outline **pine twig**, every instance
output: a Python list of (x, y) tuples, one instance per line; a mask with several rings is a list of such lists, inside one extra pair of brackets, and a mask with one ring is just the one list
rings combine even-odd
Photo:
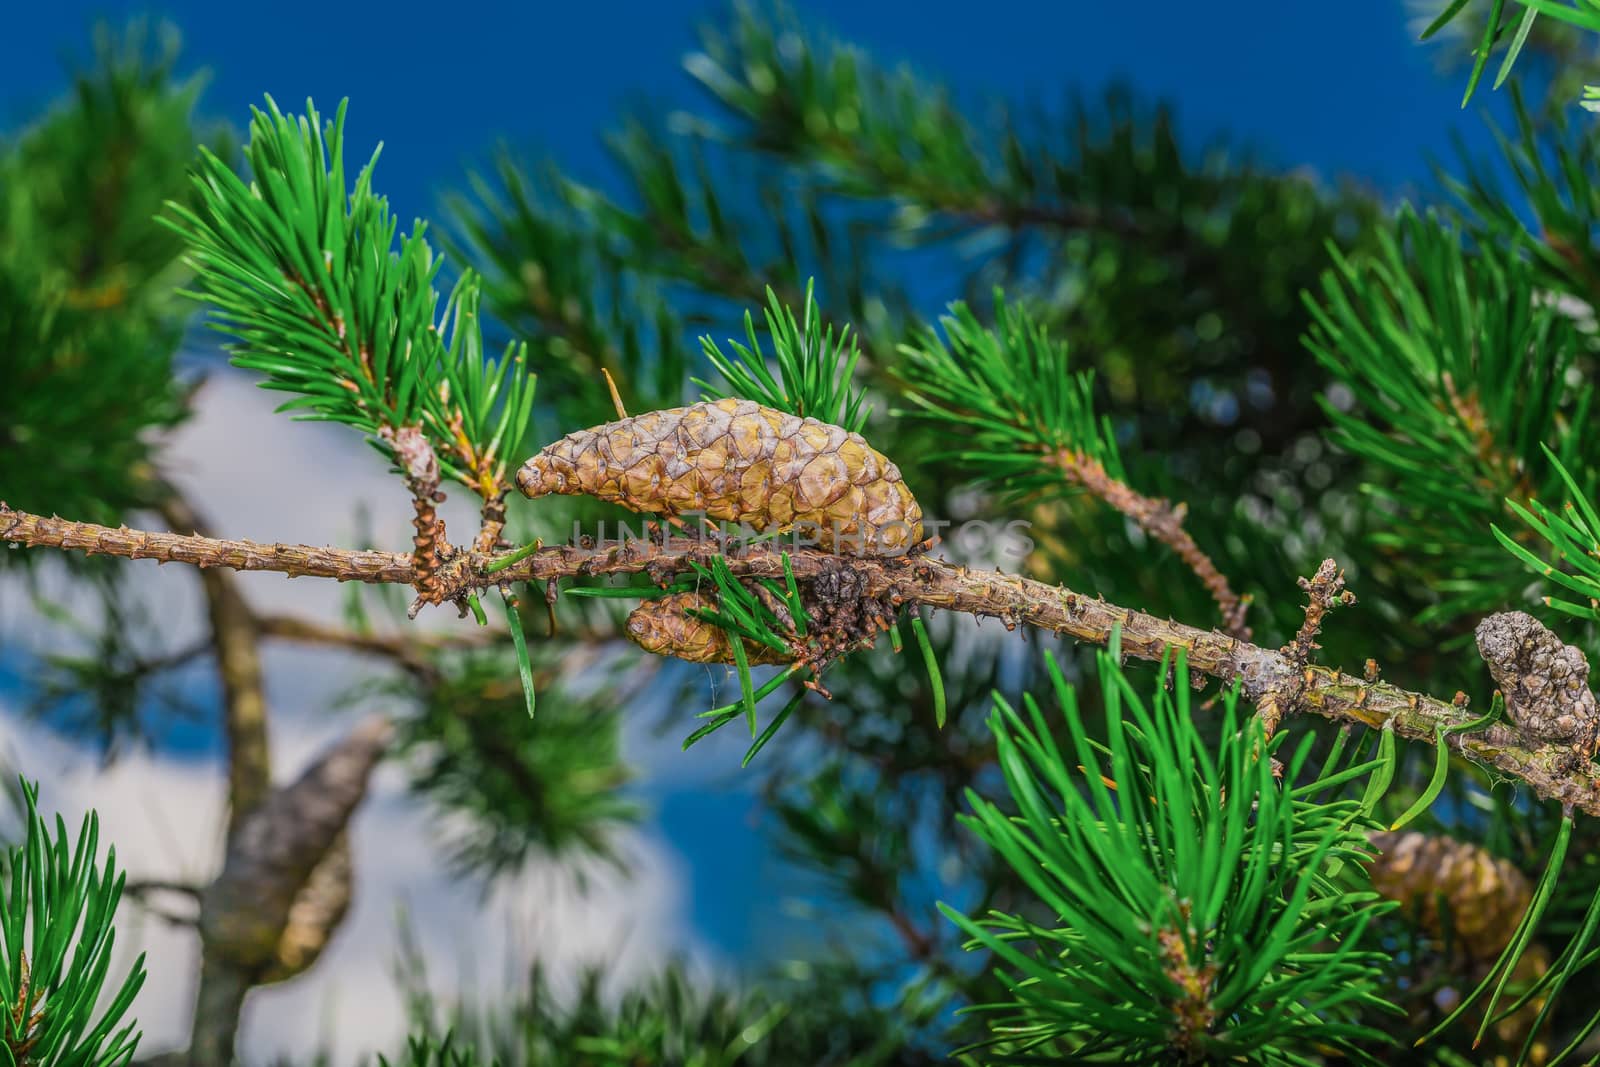
[(491, 553), (505, 546), (502, 536), (506, 522), (505, 493), (503, 488), (499, 493), (491, 496), (485, 500), (480, 511), (481, 525), (474, 542), (474, 549), (481, 553)]
[[(1451, 409), (1470, 439), (1474, 453), (1482, 468), (1493, 476), (1478, 478), (1478, 484), (1491, 496), (1526, 501), (1537, 496), (1537, 489), (1526, 466), (1521, 459), (1504, 451), (1495, 440), (1493, 426), (1475, 390), (1465, 395), (1459, 391), (1451, 374), (1446, 372), (1440, 376)], [(1526, 538), (1533, 533), (1530, 529), (1518, 530), (1519, 537)]]
[(145, 913), (154, 917), (171, 926), (189, 929), (197, 928), (199, 920), (197, 914), (177, 912), (158, 905), (149, 898), (157, 895), (168, 894), (186, 897), (197, 906), (203, 891), (202, 886), (192, 884), (157, 880), (128, 881), (123, 888), (124, 897)]
[[(804, 580), (848, 570), (859, 594), (904, 607), (923, 606), (1029, 625), (1103, 647), (1118, 628), (1124, 655), (1155, 662), (1174, 649), (1185, 651), (1191, 674), (1239, 684), (1245, 698), (1255, 704), (1300, 672), (1299, 708), (1331, 718), (1376, 727), (1387, 725), (1399, 736), (1432, 744), (1444, 730), (1463, 756), (1525, 784), (1539, 797), (1600, 816), (1600, 782), (1587, 767), (1572, 767), (1570, 746), (1539, 742), (1499, 723), (1471, 733), (1457, 732), (1475, 719), (1463, 705), (1316, 665), (1297, 665), (1280, 650), (1264, 648), (1216, 630), (1202, 630), (1042, 582), (993, 571), (973, 571), (926, 557), (847, 557), (805, 550), (787, 553), (795, 577)], [(175, 559), (200, 565), (379, 583), (414, 584), (415, 566), (407, 554), (280, 545), (156, 534), (36, 516), (0, 506), (0, 541), (137, 558)], [(669, 537), (658, 543), (635, 542), (544, 546), (492, 576), (483, 572), (491, 559), (467, 551), (445, 565), (446, 578), (461, 588), (585, 575), (640, 573), (681, 574), (721, 553), (715, 542)], [(725, 561), (733, 575), (784, 580), (783, 550), (756, 543)]]
[(205, 570), (212, 568), (283, 573), (290, 577), (307, 576), (379, 584), (413, 585), (417, 573), (411, 557), (383, 551), (356, 551), (300, 545), (270, 544), (175, 533), (134, 531), (125, 526), (114, 528), (39, 516), (13, 510), (0, 503), (0, 541), (127, 558), (187, 563)]
[(1316, 641), (1326, 614), (1335, 605), (1355, 603), (1355, 596), (1344, 589), (1344, 575), (1333, 559), (1325, 559), (1311, 578), (1299, 577), (1296, 584), (1309, 595), (1303, 621), (1292, 641), (1281, 649), (1286, 661), (1296, 669), (1288, 679), (1284, 688), (1267, 692), (1258, 703), (1258, 715), (1264, 726), (1264, 738), (1271, 738), (1284, 716), (1295, 711), (1304, 669), (1311, 661), (1314, 652), (1319, 646)]
[(1356, 602), (1355, 595), (1345, 590), (1345, 581), (1343, 572), (1332, 559), (1325, 559), (1311, 578), (1298, 578), (1296, 584), (1309, 595), (1303, 622), (1290, 644), (1281, 649), (1292, 661), (1301, 665), (1309, 663), (1315, 650), (1321, 646), (1315, 642), (1327, 614), (1335, 605), (1350, 605)]
[(1219, 607), (1224, 631), (1242, 640), (1250, 640), (1252, 629), (1245, 623), (1249, 601), (1235, 593), (1226, 577), (1183, 527), (1186, 508), (1181, 504), (1175, 506), (1165, 499), (1146, 497), (1110, 475), (1100, 461), (1079, 450), (1063, 450), (1054, 455), (1055, 463), (1069, 481), (1078, 485), (1134, 522), (1150, 536), (1171, 548), (1200, 579)]
[(440, 471), (433, 449), (419, 427), (409, 426), (396, 429), (383, 425), (378, 435), (392, 450), (413, 498), (415, 535), (413, 557), (416, 573), (415, 585), (417, 596), (408, 613), (413, 619), (424, 605), (441, 603), (444, 598), (444, 587), (439, 576), (440, 565), (451, 553), (443, 520), (438, 516), (436, 506), (446, 498), (440, 488)]
[(126, 881), (123, 888), (124, 895), (131, 897), (142, 896), (155, 893), (171, 893), (198, 899), (204, 888), (198, 884), (158, 879), (139, 879)]
[(478, 629), (462, 634), (395, 635), (363, 632), (292, 616), (260, 616), (257, 621), (262, 637), (369, 654), (388, 659), (416, 678), (426, 681), (435, 679), (438, 672), (428, 654), (435, 651), (486, 648), (504, 635), (494, 631)]

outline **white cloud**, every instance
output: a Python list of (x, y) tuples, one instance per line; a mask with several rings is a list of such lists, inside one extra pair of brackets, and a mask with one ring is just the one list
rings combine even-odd
[[(687, 927), (686, 874), (679, 859), (660, 838), (632, 832), (621, 841), (632, 877), (595, 871), (587, 895), (576, 894), (563, 870), (539, 863), (480, 900), (479, 886), (437, 867), (436, 824), (405, 792), (398, 768), (381, 768), (353, 829), (357, 879), (353, 907), (333, 944), (307, 976), (254, 993), (247, 1004), (241, 1047), (248, 1062), (260, 1063), (278, 1054), (304, 1055), (327, 1043), (339, 1064), (396, 1043), (402, 1031), (402, 1010), (393, 981), (397, 909), (406, 908), (437, 989), (504, 990), (517, 984), (536, 957), (557, 974), (584, 960), (604, 961), (620, 978), (652, 971), (676, 954), (713, 964)], [(224, 537), (349, 544), (358, 507), (367, 507), (376, 537), (397, 547), (409, 543), (409, 500), (379, 458), (342, 427), (292, 423), (270, 412), (277, 396), (254, 388), (239, 372), (219, 368), (198, 395), (197, 416), (176, 435), (167, 454), (174, 477)], [(0, 749), (43, 785), (43, 804), (73, 820), (92, 807), (100, 812), (103, 834), (133, 878), (205, 880), (220, 863), (225, 771), (219, 763), (134, 753), (103, 769), (95, 753), (0, 705)], [(334, 705), (373, 665), (336, 652), (271, 645), (264, 661), (277, 780), (290, 781), (318, 751), (353, 725), (356, 716)], [(147, 951), (150, 977), (137, 1003), (148, 1052), (187, 1040), (199, 946), (192, 933), (123, 908), (121, 952)], [(178, 647), (204, 632), (196, 575), (179, 567), (129, 563), (130, 591), (153, 609), (164, 646)], [(242, 574), (246, 593), (257, 610), (336, 619), (345, 591), (334, 582)], [(17, 576), (0, 576), (0, 646), (25, 655), (72, 642), (70, 633), (34, 612)], [(82, 614), (95, 606), (79, 587), (46, 570), (43, 587), (63, 607)], [(630, 756), (680, 763), (676, 738), (653, 739), (630, 731)], [(445, 515), (455, 530), (472, 529), (476, 516), (463, 500), (452, 500)], [(460, 625), (451, 612), (432, 612), (426, 625)]]
[[(683, 924), (685, 876), (678, 859), (657, 840), (631, 833), (619, 842), (631, 872), (627, 878), (597, 866), (590, 873), (587, 892), (576, 892), (570, 870), (537, 862), (481, 900), (477, 883), (458, 878), (436, 865), (432, 821), (405, 793), (397, 770), (381, 770), (353, 828), (357, 880), (354, 906), (332, 945), (311, 972), (293, 981), (256, 991), (247, 1003), (241, 1045), (250, 1063), (282, 1055), (304, 1057), (325, 1046), (339, 1064), (394, 1045), (404, 1036), (404, 1011), (393, 981), (398, 915), (403, 908), (428, 965), (432, 987), (444, 995), (513, 989), (537, 958), (557, 977), (584, 962), (607, 962), (619, 981), (646, 974), (679, 952), (707, 967), (715, 963), (686, 936)], [(42, 806), (62, 813), (73, 828), (90, 808), (99, 812), (102, 840), (113, 844), (129, 878), (202, 882), (216, 870), (220, 855), (224, 791), (219, 767), (135, 754), (104, 770), (69, 740), (0, 709), (0, 741), (11, 760), (24, 759), (31, 775), (42, 778)], [(118, 975), (139, 951), (147, 953), (149, 978), (135, 1006), (147, 1052), (187, 1042), (199, 941), (191, 933), (125, 905), (120, 916)]]
[[(317, 422), (294, 422), (272, 410), (284, 395), (255, 387), (253, 376), (222, 367), (211, 372), (197, 399), (196, 415), (170, 438), (165, 462), (170, 475), (212, 522), (220, 536), (310, 544), (350, 544), (356, 531), (356, 515), (365, 510), (379, 543), (399, 550), (410, 545), (412, 508), (400, 480), (388, 474), (385, 461), (347, 427)], [(247, 573), (241, 577), (252, 603), (261, 611), (338, 612), (346, 591), (336, 582)], [(464, 493), (457, 489), (440, 509), (450, 529), (464, 532), (476, 529), (477, 513)], [(454, 612), (438, 611), (424, 614), (424, 623), (455, 623)]]
[(674, 857), (656, 841), (630, 834), (621, 844), (632, 868), (628, 880), (598, 869), (591, 875), (587, 894), (572, 891), (570, 872), (542, 864), (498, 885), (488, 900), (480, 902), (476, 885), (456, 879), (432, 863), (430, 829), (392, 788), (367, 803), (355, 830), (357, 891), (368, 906), (355, 908), (325, 956), (306, 978), (254, 993), (241, 1043), (255, 1062), (277, 1054), (306, 1054), (325, 1044), (341, 1064), (375, 1048), (393, 1048), (404, 1029), (403, 1008), (393, 981), (398, 909), (403, 908), (428, 966), (431, 987), (447, 996), (457, 990), (493, 997), (520, 984), (536, 958), (557, 976), (584, 962), (610, 963), (615, 977), (626, 979), (651, 971), (676, 952), (695, 949), (682, 942), (683, 876)]

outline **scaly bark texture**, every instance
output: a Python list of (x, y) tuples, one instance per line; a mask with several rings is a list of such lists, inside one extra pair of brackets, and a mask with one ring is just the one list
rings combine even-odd
[(247, 820), (230, 842), (222, 872), (203, 895), (202, 932), (210, 949), (224, 953), (234, 964), (264, 972), (272, 964), (295, 902), (315, 868), (334, 847), (365, 794), (369, 777), (392, 735), (392, 726), (384, 717), (367, 720), (313, 764), (296, 782), (278, 790)]
[[(1472, 733), (1452, 732), (1480, 717), (1462, 705), (1316, 664), (1298, 667), (1279, 650), (1264, 648), (1214, 630), (1199, 629), (1045, 583), (992, 571), (974, 571), (927, 557), (849, 557), (814, 551), (790, 552), (792, 570), (799, 581), (846, 573), (861, 595), (902, 606), (924, 606), (1002, 620), (1007, 626), (1028, 625), (1103, 646), (1120, 627), (1123, 655), (1157, 662), (1171, 649), (1184, 651), (1192, 674), (1240, 683), (1244, 696), (1254, 704), (1299, 672), (1298, 709), (1375, 728), (1387, 725), (1399, 736), (1432, 744), (1442, 728), (1461, 756), (1526, 784), (1538, 797), (1600, 816), (1600, 781), (1589, 766), (1573, 767), (1570, 746), (1544, 743), (1509, 724), (1495, 724)], [(47, 547), (84, 548), (119, 556), (182, 559), (202, 565), (410, 585), (414, 572), (409, 555), (182, 538), (41, 517), (0, 507), (0, 541)], [(691, 561), (704, 565), (721, 553), (717, 545), (698, 539), (668, 538), (661, 541), (547, 546), (489, 576), (481, 571), (493, 558), (466, 553), (446, 566), (459, 569), (459, 581), (479, 586), (584, 575), (646, 572), (663, 577), (687, 572)], [(783, 552), (758, 543), (725, 560), (737, 576), (783, 579)]]
[[(195, 1067), (230, 1063), (245, 996), (253, 986), (274, 978), (286, 978), (310, 965), (342, 918), (349, 899), (349, 858), (323, 848), (324, 858), (293, 887), (300, 913), (299, 923), (285, 921), (273, 971), (265, 971), (252, 954), (239, 955), (238, 945), (216, 935), (230, 929), (244, 919), (230, 908), (255, 908), (216, 894), (217, 883), (201, 895), (199, 925), (202, 938), (202, 966), (188, 1056)], [(203, 567), (201, 575), (223, 697), (224, 732), (227, 739), (229, 772), (227, 846), (230, 856), (255, 824), (272, 795), (268, 720), (260, 653), (264, 630), (227, 569)], [(176, 530), (192, 531), (195, 538), (205, 539), (206, 525), (183, 496), (171, 491), (159, 504), (161, 516)]]
[(800, 527), (814, 532), (815, 543), (826, 549), (856, 547), (861, 553), (902, 553), (922, 539), (922, 513), (895, 464), (872, 448), (860, 435), (837, 426), (767, 408), (748, 400), (727, 399), (651, 412), (569, 434), (530, 459), (516, 475), (517, 486), (530, 498), (550, 494), (584, 494), (620, 504), (634, 511), (662, 515), (703, 513), (712, 520), (744, 523), (762, 532)]
[(277, 945), (272, 963), (261, 979), (263, 983), (279, 982), (295, 977), (310, 968), (322, 954), (347, 913), (353, 896), (354, 868), (348, 831), (342, 831), (296, 895)]
[[(227, 739), (229, 775), (227, 841), (232, 841), (240, 828), (265, 800), (272, 786), (267, 716), (259, 647), (260, 634), (254, 617), (231, 572), (205, 568), (201, 572), (223, 697), (224, 732)], [(195, 1016), (191, 1028), (190, 1057), (194, 1067), (230, 1062), (243, 999), (251, 984), (247, 971), (203, 940), (208, 908), (202, 896), (200, 923), (202, 932), (202, 965)], [(173, 528), (205, 535), (205, 525), (183, 497), (172, 490), (160, 501), (160, 513)]]
[(443, 634), (417, 634), (381, 633), (353, 629), (295, 616), (269, 615), (256, 618), (262, 637), (314, 646), (340, 649), (379, 657), (399, 667), (425, 683), (437, 678), (438, 669), (434, 661), (436, 652), (447, 649), (479, 649), (487, 647), (499, 637), (493, 631), (475, 628), (470, 632)]
[(291, 576), (315, 576), (382, 584), (412, 585), (417, 574), (411, 556), (379, 551), (354, 551), (298, 545), (270, 544), (174, 533), (135, 531), (125, 527), (113, 528), (14, 511), (0, 504), (0, 540), (34, 546), (49, 547), (128, 558), (187, 563), (205, 569), (216, 568), (245, 571), (271, 571)]
[(437, 604), (443, 601), (444, 589), (438, 574), (442, 559), (450, 550), (443, 521), (438, 515), (436, 505), (445, 499), (440, 489), (440, 473), (437, 459), (428, 440), (419, 427), (411, 426), (396, 429), (384, 425), (378, 435), (393, 451), (396, 463), (401, 469), (405, 483), (413, 498), (414, 514), (413, 560), (416, 568), (415, 586), (419, 603)]
[(1312, 578), (1299, 578), (1296, 583), (1309, 595), (1303, 621), (1292, 641), (1280, 649), (1289, 665), (1294, 668), (1285, 689), (1266, 692), (1257, 702), (1258, 715), (1263, 724), (1265, 737), (1270, 738), (1275, 732), (1284, 716), (1295, 711), (1304, 667), (1310, 663), (1316, 649), (1320, 647), (1316, 641), (1326, 616), (1333, 606), (1354, 603), (1355, 597), (1344, 589), (1343, 574), (1332, 559), (1324, 560)]

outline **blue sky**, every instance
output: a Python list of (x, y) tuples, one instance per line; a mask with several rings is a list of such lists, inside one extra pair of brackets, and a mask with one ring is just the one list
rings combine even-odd
[[(348, 95), (352, 145), (386, 141), (380, 180), (403, 218), (433, 211), (438, 195), (499, 139), (552, 156), (591, 180), (603, 179), (599, 134), (634, 99), (658, 105), (693, 102), (695, 91), (678, 66), (699, 22), (725, 9), (697, 0), (663, 4), (621, 0), (598, 4), (367, 5), (290, 1), (256, 9), (192, 0), (158, 3), (64, 1), (12, 6), (0, 54), (0, 120), (11, 125), (63, 87), (58, 59), (65, 49), (81, 48), (93, 19), (153, 11), (183, 29), (188, 63), (212, 70), (206, 110), (242, 126), (249, 106), (268, 92), (289, 108), (312, 96), (326, 110)], [(1452, 127), (1483, 145), (1481, 122), (1459, 110), (1461, 82), (1434, 74), (1432, 48), (1417, 44), (1401, 0), (1351, 0), (1338, 6), (1244, 0), (1222, 6), (1182, 3), (1071, 4), (1026, 0), (991, 0), (983, 5), (937, 0), (803, 0), (792, 7), (804, 21), (862, 45), (885, 62), (906, 62), (968, 94), (1057, 101), (1071, 88), (1095, 89), (1116, 78), (1177, 104), (1182, 127), (1195, 143), (1225, 131), (1279, 164), (1361, 176), (1392, 192), (1426, 178), (1427, 155), (1447, 155)]]
[[(352, 99), (347, 133), (358, 155), (385, 141), (377, 182), (403, 219), (435, 212), (438, 198), (502, 140), (604, 187), (607, 173), (599, 136), (634, 101), (657, 108), (692, 104), (700, 98), (679, 63), (695, 42), (694, 25), (724, 9), (721, 4), (618, 1), (597, 4), (359, 5), (290, 2), (248, 7), (195, 0), (153, 4), (61, 1), (12, 6), (0, 47), (0, 127), (13, 128), (65, 88), (60, 56), (84, 49), (88, 27), (101, 15), (115, 22), (142, 11), (166, 16), (184, 32), (186, 68), (212, 72), (203, 111), (242, 128), (252, 105), (268, 92), (289, 109), (311, 97), (328, 113), (342, 96)], [(795, 0), (792, 8), (808, 24), (863, 46), (883, 63), (908, 63), (974, 101), (990, 96), (1055, 104), (1073, 90), (1096, 91), (1115, 79), (1175, 104), (1186, 143), (1196, 147), (1220, 135), (1282, 169), (1309, 167), (1326, 177), (1351, 176), (1396, 196), (1427, 185), (1429, 157), (1450, 158), (1452, 130), (1480, 152), (1491, 147), (1477, 108), (1504, 110), (1505, 101), (1485, 93), (1470, 112), (1460, 110), (1461, 77), (1440, 77), (1399, 0), (1352, 0), (1334, 5), (1245, 0), (1226, 5), (1183, 3), (1100, 3)], [(701, 936), (732, 953), (762, 923), (763, 885), (779, 879), (771, 852), (751, 823), (756, 810), (748, 796), (717, 791), (684, 777), (653, 790), (659, 828), (688, 861), (693, 885), (688, 907)]]

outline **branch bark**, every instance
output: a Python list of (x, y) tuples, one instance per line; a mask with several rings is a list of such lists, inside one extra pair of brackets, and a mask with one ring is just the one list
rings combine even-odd
[(1144, 496), (1110, 475), (1099, 461), (1081, 452), (1064, 450), (1054, 458), (1067, 480), (1078, 485), (1134, 522), (1150, 536), (1166, 545), (1195, 573), (1217, 604), (1223, 619), (1223, 630), (1235, 637), (1249, 641), (1252, 632), (1245, 621), (1249, 602), (1234, 591), (1227, 578), (1183, 526), (1185, 505), (1173, 505), (1168, 500)]
[(354, 630), (287, 615), (259, 616), (257, 622), (263, 637), (309, 645), (335, 648), (368, 654), (388, 659), (415, 677), (425, 681), (434, 679), (438, 672), (428, 653), (435, 650), (484, 648), (500, 636), (490, 630), (476, 630), (464, 635), (426, 635), (404, 636)]
[[(200, 906), (197, 918), (185, 920), (199, 927), (202, 939), (202, 965), (187, 1060), (198, 1067), (231, 1062), (243, 1002), (252, 986), (297, 974), (315, 961), (348, 907), (350, 879), (348, 845), (341, 826), (333, 847), (312, 835), (319, 859), (290, 889), (291, 903), (279, 925), (272, 964), (264, 965), (225, 935), (241, 923), (277, 917), (254, 906), (243, 906), (228, 895), (230, 867), (208, 889), (194, 892)], [(267, 631), (248, 604), (228, 568), (202, 568), (201, 575), (221, 686), (229, 771), (227, 846), (230, 861), (249, 849), (262, 819), (272, 814), (271, 760), (260, 645)], [(181, 494), (169, 489), (158, 504), (158, 512), (175, 531), (192, 531), (189, 540), (210, 540), (204, 520)], [(362, 789), (369, 766), (361, 772)], [(160, 912), (170, 922), (178, 919)]]
[(245, 996), (255, 985), (289, 976), (313, 961), (344, 914), (349, 892), (348, 853), (340, 852), (351, 817), (365, 794), (372, 771), (391, 738), (392, 727), (385, 717), (375, 717), (358, 726), (290, 785), (275, 791), (231, 834), (222, 872), (203, 894), (200, 922), (202, 941), (201, 977), (189, 1061), (194, 1067), (212, 1067), (233, 1062), (234, 1039)]
[[(898, 606), (923, 606), (1002, 620), (1008, 627), (1024, 624), (1102, 646), (1119, 627), (1123, 655), (1157, 662), (1169, 649), (1184, 650), (1191, 673), (1239, 685), (1252, 704), (1300, 674), (1297, 707), (1334, 719), (1377, 727), (1388, 724), (1399, 736), (1432, 744), (1440, 728), (1460, 727), (1476, 718), (1464, 706), (1320, 665), (1297, 665), (1280, 650), (1264, 648), (1215, 630), (1203, 630), (1038, 581), (992, 571), (973, 571), (927, 557), (848, 557), (801, 549), (790, 553), (793, 573), (801, 580), (848, 569), (861, 593)], [(410, 583), (413, 573), (408, 555), (188, 538), (175, 543), (152, 534), (44, 518), (0, 507), (0, 540), (45, 547), (86, 549), (133, 558), (170, 558), (198, 564), (365, 581)], [(467, 569), (457, 580), (483, 584), (614, 573), (678, 574), (721, 553), (719, 544), (671, 537), (659, 543), (633, 542), (543, 547), (492, 576), (483, 571), (492, 558), (467, 552), (450, 565)], [(1539, 797), (1600, 816), (1600, 782), (1587, 765), (1573, 769), (1570, 748), (1531, 740), (1514, 727), (1499, 723), (1471, 734), (1451, 733), (1450, 741), (1467, 759), (1524, 783)], [(782, 548), (753, 544), (727, 562), (737, 575), (783, 579)]]

